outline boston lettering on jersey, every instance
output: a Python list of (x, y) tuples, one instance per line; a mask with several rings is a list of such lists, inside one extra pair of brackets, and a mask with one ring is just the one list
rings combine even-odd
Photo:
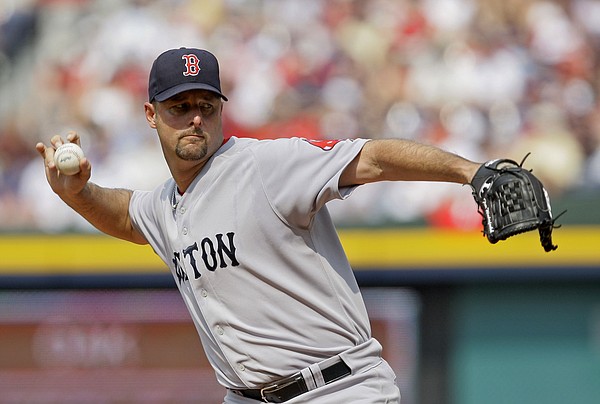
[(199, 242), (195, 242), (181, 251), (177, 251), (173, 252), (173, 260), (174, 268), (179, 284), (189, 279), (184, 268), (185, 263), (192, 268), (194, 273), (194, 280), (201, 277), (201, 269), (204, 268), (209, 271), (213, 272), (220, 268), (225, 268), (230, 265), (234, 267), (239, 265), (236, 255), (236, 248), (234, 242), (235, 233), (229, 232), (225, 234), (218, 233), (212, 238), (206, 237)]

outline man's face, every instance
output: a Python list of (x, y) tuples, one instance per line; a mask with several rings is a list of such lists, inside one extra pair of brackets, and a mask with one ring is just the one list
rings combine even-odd
[(194, 163), (205, 163), (221, 145), (223, 140), (221, 113), (222, 113), (222, 101), (220, 97), (210, 91), (200, 90), (191, 90), (176, 95), (167, 100), (146, 105), (146, 115), (151, 127), (157, 130), (164, 154), (170, 166), (174, 163), (179, 164), (184, 161)]

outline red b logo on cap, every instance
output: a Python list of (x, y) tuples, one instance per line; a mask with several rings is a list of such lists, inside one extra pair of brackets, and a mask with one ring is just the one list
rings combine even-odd
[(182, 56), (182, 59), (185, 60), (185, 65), (186, 69), (183, 73), (184, 76), (197, 76), (200, 71), (201, 70), (199, 64), (200, 61), (198, 57), (194, 54), (187, 54)]

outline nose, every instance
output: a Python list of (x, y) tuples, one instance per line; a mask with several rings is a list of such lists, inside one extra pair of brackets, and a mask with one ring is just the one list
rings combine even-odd
[(193, 116), (192, 125), (195, 127), (200, 127), (202, 124), (202, 118), (200, 113), (199, 111)]

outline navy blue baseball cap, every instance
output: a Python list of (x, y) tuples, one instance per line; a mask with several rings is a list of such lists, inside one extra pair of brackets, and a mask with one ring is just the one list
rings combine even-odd
[(213, 54), (205, 50), (184, 47), (177, 49), (173, 49), (166, 51), (157, 57), (153, 64), (150, 72), (148, 94), (150, 103), (155, 100), (161, 102), (182, 92), (195, 89), (207, 90), (215, 93), (227, 102), (228, 99), (221, 92), (218, 61)]

